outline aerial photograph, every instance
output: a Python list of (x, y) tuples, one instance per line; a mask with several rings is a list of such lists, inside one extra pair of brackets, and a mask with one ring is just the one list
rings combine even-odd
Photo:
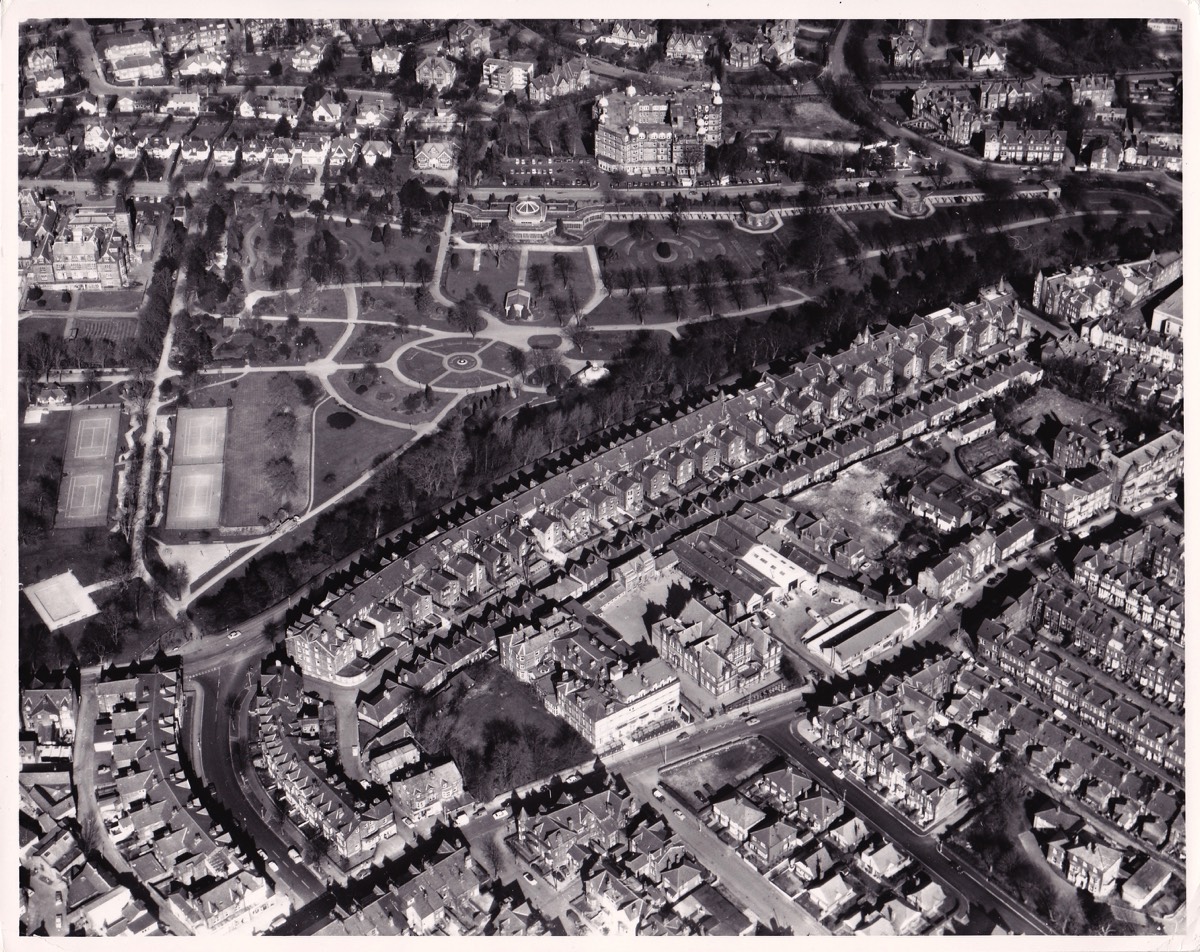
[(8, 936), (136, 936), (984, 936), (1093, 937), (1097, 947), (1191, 948), (1186, 890), (1184, 639), (1183, 81), (1189, 10), (1173, 19), (36, 19), (32, 4), (6, 22), (6, 100), (17, 151), (5, 251), (16, 420), (8, 426), (12, 696), (20, 759), (10, 769)]

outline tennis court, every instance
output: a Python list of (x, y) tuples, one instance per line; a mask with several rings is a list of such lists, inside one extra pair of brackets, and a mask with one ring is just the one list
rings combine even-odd
[(176, 529), (214, 528), (219, 524), (224, 464), (218, 463), (189, 464), (176, 468), (172, 474), (167, 512), (167, 526)]
[(94, 409), (81, 409), (73, 411), (67, 436), (55, 526), (63, 528), (102, 526), (106, 524), (108, 505), (113, 479), (113, 463), (117, 447), (121, 413), (118, 407)]
[(196, 463), (219, 463), (223, 461), (228, 410), (223, 408), (181, 409), (178, 413), (175, 439), (174, 466)]
[(71, 425), (67, 441), (67, 456), (65, 461), (67, 465), (81, 461), (92, 461), (104, 459), (111, 461), (116, 448), (117, 434), (120, 412), (119, 407), (91, 410), (80, 410), (73, 412)]

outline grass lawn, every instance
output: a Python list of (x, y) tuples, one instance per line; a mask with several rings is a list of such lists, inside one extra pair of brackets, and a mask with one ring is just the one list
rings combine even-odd
[[(566, 356), (586, 360), (608, 360), (615, 356), (628, 342), (632, 332), (632, 331), (603, 331), (591, 332), (582, 352), (577, 348), (573, 347), (566, 352)], [(649, 331), (653, 334), (660, 337), (665, 341), (669, 342), (670, 336), (667, 331)]]
[(431, 383), (446, 372), (445, 359), (443, 355), (435, 354), (421, 348), (410, 348), (401, 355), (398, 365), (400, 372), (410, 379), (423, 384)]
[(473, 299), (476, 287), (482, 285), (490, 289), (494, 303), (488, 307), (497, 314), (502, 309), (505, 294), (517, 287), (519, 257), (515, 252), (502, 258), (498, 269), (494, 257), (485, 250), (481, 254), (479, 272), (473, 271), (473, 254), (460, 251), (461, 262), (458, 270), (445, 267), (443, 287), (446, 294), (455, 300)]
[(492, 342), (480, 355), (481, 364), (483, 368), (507, 377), (511, 375), (511, 369), (509, 363), (508, 355), (511, 350), (510, 345), (500, 342)]
[[(329, 355), (333, 347), (345, 331), (345, 324), (320, 321), (301, 321), (300, 330), (294, 333), (286, 327), (286, 322), (281, 320), (263, 321), (270, 328), (270, 333), (280, 341), (288, 344), (291, 351), (290, 357), (275, 359), (270, 359), (271, 363), (282, 362), (301, 363)], [(304, 347), (297, 347), (296, 338), (304, 329), (310, 327), (319, 340), (315, 345), (309, 344)], [(268, 362), (260, 359), (254, 363)]]
[(313, 505), (319, 505), (358, 478), (373, 465), (376, 458), (397, 449), (411, 438), (411, 431), (388, 426), (354, 415), (354, 424), (343, 429), (337, 429), (329, 423), (330, 416), (348, 412), (333, 399), (328, 399), (317, 408), (314, 426), (315, 433), (316, 467)]
[[(233, 408), (228, 427), (224, 460), (225, 466), (221, 524), (229, 526), (255, 526), (264, 516), (269, 520), (282, 505), (293, 512), (302, 512), (307, 508), (309, 493), (311, 439), (311, 409), (303, 405), (298, 398), (290, 401), (296, 416), (296, 429), (290, 446), (274, 446), (266, 437), (267, 420), (273, 412), (276, 395), (281, 389), (275, 374), (253, 374), (205, 392), (218, 406), (228, 398), (232, 398)], [(296, 475), (296, 489), (282, 494), (273, 487), (266, 474), (268, 461), (282, 455), (291, 455)]]
[(486, 338), (473, 338), (465, 337), (445, 338), (421, 344), (422, 348), (443, 355), (450, 355), (468, 353), (477, 353), (486, 347), (490, 341)]
[(432, 419), (455, 396), (434, 392), (432, 406), (422, 403), (417, 411), (409, 413), (404, 406), (405, 398), (418, 391), (399, 382), (390, 371), (381, 370), (376, 383), (372, 384), (362, 393), (358, 392), (359, 387), (352, 382), (353, 371), (340, 371), (329, 378), (339, 396), (349, 405), (374, 416), (414, 426)]
[[(380, 242), (371, 242), (371, 231), (359, 223), (346, 228), (345, 219), (335, 216), (325, 219), (325, 224), (342, 245), (349, 280), (357, 280), (354, 269), (360, 257), (369, 269), (368, 283), (377, 279), (374, 269), (377, 264), (383, 263), (389, 266), (394, 262), (404, 263), (407, 277), (411, 278), (412, 265), (419, 259), (423, 257), (433, 264), (437, 248), (437, 237), (425, 237), (419, 233), (407, 238), (402, 237), (398, 225), (390, 224), (387, 246)], [(304, 246), (297, 240), (298, 248)]]
[[(347, 319), (347, 305), (344, 291), (339, 288), (323, 289), (317, 292), (317, 304), (311, 314), (302, 316), (334, 319), (343, 321)], [(295, 293), (279, 293), (261, 298), (255, 305), (255, 313), (277, 316), (285, 316), (290, 313), (296, 313), (297, 302)]]
[[(632, 331), (641, 327), (629, 306), (629, 298), (622, 290), (604, 298), (597, 307), (586, 316), (586, 325), (628, 325)], [(665, 294), (652, 292), (644, 295), (646, 306), (643, 317), (644, 325), (671, 323), (676, 318), (666, 309)], [(694, 302), (693, 296), (685, 289), (681, 289), (685, 302), (682, 312), (683, 318), (707, 316)], [(722, 306), (718, 304), (717, 313), (721, 312)], [(640, 289), (635, 289), (634, 294), (640, 293)], [(721, 301), (719, 292), (716, 300)]]
[[(587, 256), (580, 247), (576, 250), (563, 249), (565, 256), (571, 267), (568, 277), (568, 286), (574, 289), (577, 301), (581, 307), (593, 294), (594, 282)], [(567, 299), (568, 288), (564, 286), (554, 266), (555, 253), (548, 252), (530, 251), (528, 255), (527, 268), (540, 263), (546, 270), (544, 297), (560, 296)], [(524, 286), (536, 296), (539, 292), (527, 272)], [(544, 315), (553, 314), (544, 300), (541, 309)]]
[(25, 345), (37, 339), (40, 333), (44, 333), (51, 337), (62, 337), (66, 326), (66, 319), (57, 317), (26, 317), (16, 323), (18, 347)]
[(707, 793), (702, 784), (707, 783), (715, 793), (728, 785), (735, 786), (747, 778), (759, 772), (763, 766), (776, 758), (778, 754), (758, 739), (750, 739), (686, 763), (679, 767), (663, 772), (663, 777), (693, 809), (700, 810), (707, 806), (707, 797), (703, 800), (696, 798), (693, 792)]
[(490, 388), (507, 383), (507, 375), (501, 377), (483, 369), (473, 369), (464, 371), (450, 371), (438, 380), (436, 386), (449, 388), (472, 389)]
[(397, 348), (420, 339), (425, 335), (410, 333), (402, 334), (395, 326), (365, 325), (361, 324), (354, 329), (348, 342), (338, 356), (341, 361), (354, 362), (370, 360), (380, 362), (387, 360)]
[(144, 290), (143, 288), (130, 288), (121, 290), (99, 291), (88, 291), (80, 292), (79, 309), (84, 310), (98, 310), (120, 312), (136, 312), (140, 306)]

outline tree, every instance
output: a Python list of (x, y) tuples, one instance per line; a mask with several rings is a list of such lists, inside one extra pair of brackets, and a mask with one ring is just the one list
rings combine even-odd
[(465, 301), (460, 301), (455, 304), (450, 313), (448, 319), (451, 328), (455, 330), (469, 333), (473, 338), (487, 326), (487, 322), (479, 313), (477, 308)]
[(533, 283), (537, 290), (539, 296), (544, 295), (547, 276), (547, 270), (544, 264), (540, 262), (536, 262), (528, 266), (527, 273), (529, 278)]
[(631, 293), (628, 298), (628, 306), (631, 313), (639, 325), (644, 324), (645, 313), (647, 306), (646, 295), (643, 293)]
[(354, 265), (354, 271), (357, 282), (360, 286), (365, 284), (369, 273), (368, 267), (363, 258), (359, 256)]
[(550, 305), (556, 321), (560, 327), (565, 326), (570, 316), (570, 309), (567, 301), (561, 295), (555, 295), (550, 298)]
[(555, 254), (552, 259), (554, 268), (560, 279), (562, 286), (566, 287), (574, 269), (574, 263), (569, 255), (560, 252)]
[(424, 258), (420, 258), (414, 264), (412, 269), (413, 279), (422, 284), (427, 284), (432, 278), (433, 274), (433, 270), (432, 266), (428, 260)]
[(296, 470), (292, 457), (287, 453), (268, 460), (264, 468), (264, 474), (273, 493), (280, 497), (289, 496), (297, 491), (298, 485)]
[(506, 360), (510, 370), (514, 376), (519, 376), (523, 381), (529, 369), (529, 353), (522, 348), (514, 346), (509, 346), (506, 352)]
[(289, 449), (293, 444), (297, 426), (297, 422), (294, 412), (290, 406), (285, 404), (276, 408), (266, 421), (265, 429), (268, 443), (277, 450)]

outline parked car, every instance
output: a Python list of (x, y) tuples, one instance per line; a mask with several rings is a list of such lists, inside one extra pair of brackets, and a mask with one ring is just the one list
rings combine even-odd
[(527, 871), (522, 873), (522, 877), (527, 884), (531, 886), (536, 885), (536, 878), (529, 872)]
[(661, 789), (657, 786), (652, 789), (652, 796), (661, 802), (665, 801), (665, 797)]
[(493, 819), (500, 820), (506, 819), (510, 816), (508, 807), (502, 807), (493, 812)]
[(684, 815), (681, 809), (675, 808), (673, 811), (674, 815), (679, 819), (684, 819)]
[(580, 780), (580, 776), (576, 773), (573, 773), (564, 778), (564, 783), (575, 783)]
[(752, 726), (756, 725), (761, 722), (759, 716), (752, 716), (746, 721), (747, 725)]
[(280, 870), (279, 866), (277, 862), (273, 860), (268, 862), (267, 867), (271, 873), (278, 874)]

